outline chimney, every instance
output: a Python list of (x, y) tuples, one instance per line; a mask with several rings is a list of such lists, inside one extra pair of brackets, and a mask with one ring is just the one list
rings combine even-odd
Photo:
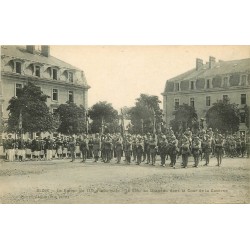
[(198, 58), (196, 58), (196, 70), (200, 70), (198, 69), (202, 68), (203, 64), (203, 60)]
[(35, 48), (35, 46), (33, 45), (26, 45), (26, 48), (27, 52), (32, 53), (30, 54), (34, 54)]
[(216, 61), (215, 57), (210, 56), (209, 59), (209, 67), (210, 69), (213, 68), (216, 62)]
[(49, 57), (50, 55), (50, 46), (46, 45), (42, 45), (41, 48), (41, 54), (46, 57)]

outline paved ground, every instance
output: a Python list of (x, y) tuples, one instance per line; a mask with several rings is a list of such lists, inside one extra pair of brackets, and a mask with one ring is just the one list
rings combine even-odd
[(216, 160), (212, 157), (210, 166), (206, 167), (202, 166), (195, 168), (192, 167), (193, 162), (191, 160), (187, 169), (180, 168), (180, 158), (178, 161), (176, 170), (169, 167), (164, 168), (160, 166), (158, 161), (156, 166), (152, 166), (144, 164), (140, 166), (134, 165), (116, 164), (113, 162), (109, 164), (99, 163), (94, 163), (90, 160), (84, 164), (77, 160), (73, 163), (68, 160), (55, 160), (48, 162), (39, 161), (39, 162), (30, 161), (24, 162), (0, 162), (0, 203), (112, 203), (212, 203), (250, 203), (249, 188), (249, 176), (250, 170), (249, 159), (244, 158), (230, 159), (223, 159), (223, 165), (220, 167), (216, 167)]

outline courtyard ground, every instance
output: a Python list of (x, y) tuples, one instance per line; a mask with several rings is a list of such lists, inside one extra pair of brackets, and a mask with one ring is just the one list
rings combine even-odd
[(179, 158), (176, 170), (169, 167), (161, 167), (158, 160), (156, 166), (147, 165), (143, 163), (139, 166), (133, 164), (127, 165), (124, 163), (117, 165), (114, 159), (110, 164), (105, 164), (101, 162), (95, 163), (89, 159), (85, 164), (78, 159), (73, 163), (68, 159), (62, 160), (44, 161), (8, 162), (4, 161), (0, 162), (0, 203), (37, 203), (41, 204), (46, 203), (88, 203), (92, 204), (97, 203), (144, 203), (148, 204), (153, 203), (176, 203), (185, 204), (190, 203), (194, 204), (209, 203), (250, 203), (249, 188), (249, 177), (250, 170), (249, 159), (245, 158), (224, 158), (221, 168), (216, 166), (216, 159), (212, 158), (209, 166), (202, 166), (204, 161), (200, 164), (199, 168), (193, 168), (192, 156), (190, 158), (188, 169), (181, 168)]

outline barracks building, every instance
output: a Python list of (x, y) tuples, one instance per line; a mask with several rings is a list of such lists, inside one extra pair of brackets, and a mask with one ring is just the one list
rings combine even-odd
[(0, 68), (1, 72), (0, 87), (0, 107), (1, 119), (8, 119), (8, 114), (7, 109), (9, 100), (14, 96), (17, 96), (18, 91), (30, 80), (40, 87), (43, 92), (52, 98), (48, 98), (47, 103), (51, 112), (55, 112), (59, 105), (67, 102), (68, 101), (76, 103), (78, 105), (83, 105), (87, 110), (88, 106), (88, 89), (90, 88), (87, 82), (83, 71), (50, 55), (50, 47), (46, 45), (42, 46), (26, 45), (28, 46), (1, 46), (1, 63)]
[(169, 125), (170, 121), (174, 119), (173, 113), (178, 107), (184, 103), (194, 107), (199, 118), (205, 118), (206, 113), (214, 103), (225, 98), (229, 98), (231, 103), (235, 103), (239, 105), (241, 117), (240, 120), (240, 131), (244, 132), (247, 130), (246, 123), (246, 118), (244, 109), (245, 105), (250, 106), (250, 58), (230, 61), (218, 61), (213, 57), (209, 57), (209, 62), (205, 63), (200, 59), (196, 59), (196, 64), (194, 68), (171, 79), (167, 80), (163, 94), (163, 104), (164, 118), (167, 125)]

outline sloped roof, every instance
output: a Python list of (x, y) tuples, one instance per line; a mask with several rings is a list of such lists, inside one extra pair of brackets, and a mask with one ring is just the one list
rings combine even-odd
[(34, 54), (30, 53), (27, 51), (25, 46), (16, 46), (12, 45), (10, 46), (1, 46), (1, 54), (4, 55), (16, 58), (21, 59), (27, 60), (49, 65), (56, 66), (69, 69), (82, 71), (82, 70), (67, 63), (55, 57), (51, 56), (51, 55), (47, 57), (40, 54), (39, 52), (35, 51)]
[(250, 58), (246, 58), (246, 59), (235, 60), (229, 61), (220, 61), (215, 63), (211, 69), (209, 68), (209, 64), (204, 64), (200, 69), (196, 70), (195, 68), (177, 76), (168, 80), (168, 82), (170, 82), (186, 80), (198, 78), (212, 77), (218, 75), (228, 74), (246, 72), (250, 72)]

